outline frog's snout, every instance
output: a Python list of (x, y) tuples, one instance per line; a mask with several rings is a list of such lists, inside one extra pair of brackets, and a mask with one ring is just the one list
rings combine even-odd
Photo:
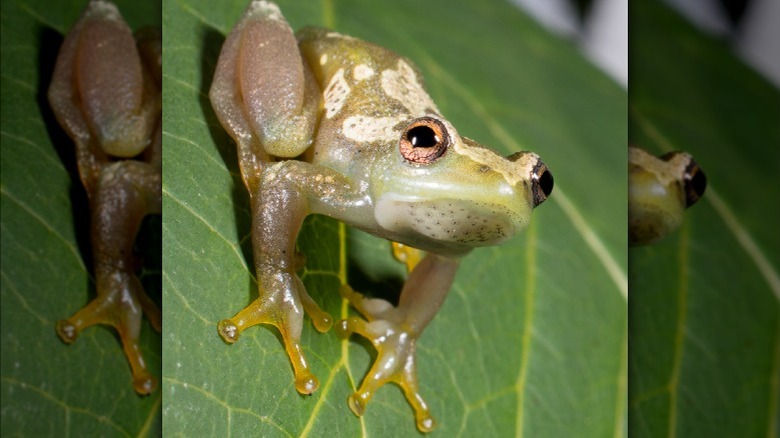
[(522, 179), (528, 181), (530, 185), (534, 207), (536, 207), (544, 202), (552, 192), (554, 185), (554, 179), (551, 172), (538, 155), (532, 152), (523, 151), (512, 154), (506, 157), (510, 162), (514, 163), (515, 171), (519, 173)]

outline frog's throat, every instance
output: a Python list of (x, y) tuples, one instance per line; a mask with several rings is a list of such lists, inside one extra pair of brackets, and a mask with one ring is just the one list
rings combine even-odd
[(523, 215), (512, 212), (508, 206), (491, 203), (481, 203), (459, 199), (445, 199), (427, 200), (411, 199), (395, 194), (385, 194), (378, 199), (375, 210), (375, 219), (380, 226), (391, 233), (413, 236), (411, 240), (416, 240), (418, 244), (422, 241), (447, 245), (474, 247), (500, 244), (512, 237), (527, 225), (527, 220), (522, 219)]

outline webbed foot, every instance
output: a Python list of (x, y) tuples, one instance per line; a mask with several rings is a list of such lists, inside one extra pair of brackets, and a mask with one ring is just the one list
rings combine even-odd
[(138, 344), (142, 315), (146, 313), (154, 329), (160, 332), (161, 322), (159, 309), (145, 293), (139, 279), (132, 273), (117, 272), (107, 277), (105, 282), (98, 281), (99, 295), (68, 319), (58, 321), (56, 327), (59, 337), (67, 344), (73, 343), (84, 329), (97, 324), (104, 324), (112, 326), (117, 330), (123, 345), (123, 349), (132, 369), (134, 390), (139, 394), (148, 395), (157, 388), (157, 380), (149, 371)]
[(269, 324), (278, 328), (283, 339), (284, 345), (294, 370), (296, 390), (302, 394), (311, 394), (319, 388), (319, 381), (311, 372), (300, 343), (302, 326), (303, 310), (307, 313), (318, 331), (325, 332), (331, 328), (333, 319), (329, 314), (321, 310), (308, 294), (300, 280), (295, 274), (280, 274), (272, 277), (278, 284), (273, 283), (261, 288), (260, 297), (231, 318), (222, 320), (218, 324), (218, 332), (225, 342), (231, 344), (237, 341), (241, 332), (249, 327), (260, 324)]
[(415, 358), (415, 347), (418, 336), (404, 321), (402, 312), (384, 300), (365, 298), (345, 284), (341, 291), (342, 295), (368, 319), (367, 321), (359, 317), (352, 317), (339, 321), (336, 327), (337, 334), (345, 338), (354, 333), (361, 335), (370, 341), (377, 350), (377, 358), (359, 388), (348, 400), (349, 406), (355, 415), (362, 416), (368, 403), (379, 388), (390, 382), (396, 383), (402, 390), (405, 397), (414, 410), (418, 429), (422, 432), (429, 432), (434, 429), (435, 423), (424, 400), (420, 394), (417, 378)]

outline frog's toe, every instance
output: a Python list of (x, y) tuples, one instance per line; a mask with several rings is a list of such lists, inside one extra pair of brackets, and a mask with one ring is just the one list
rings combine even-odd
[(302, 291), (301, 296), (301, 300), (304, 310), (309, 316), (313, 324), (318, 331), (322, 333), (329, 331), (333, 324), (333, 319), (331, 315), (321, 309), (311, 298), (305, 291)]
[(311, 372), (305, 371), (295, 376), (295, 385), (296, 389), (300, 394), (309, 395), (313, 393), (317, 390), (319, 386), (319, 382), (317, 378)]
[(90, 302), (79, 310), (68, 319), (58, 321), (56, 324), (56, 331), (58, 335), (64, 343), (70, 344), (76, 341), (81, 331), (91, 326), (98, 324), (113, 324), (105, 317), (109, 312), (111, 300), (99, 297)]
[(70, 320), (59, 320), (56, 325), (56, 330), (58, 335), (64, 343), (69, 344), (73, 343), (78, 337), (79, 333), (75, 325), (70, 322)]
[(358, 318), (352, 317), (353, 318), (339, 320), (335, 326), (334, 329), (336, 333), (340, 338), (345, 339), (350, 337), (354, 331), (354, 322), (350, 323), (350, 320), (355, 320)]
[(240, 331), (236, 325), (231, 319), (223, 319), (218, 324), (218, 332), (224, 341), (229, 344), (233, 344), (238, 340)]
[(133, 387), (136, 392), (141, 395), (147, 395), (152, 393), (157, 387), (157, 381), (151, 374), (143, 372), (138, 375), (134, 376), (133, 381)]
[(369, 391), (362, 391), (351, 394), (348, 399), (348, 405), (351, 411), (357, 416), (361, 416), (364, 414), (366, 406), (372, 397), (373, 393)]
[(316, 316), (315, 318), (311, 312), (310, 315), (312, 317), (312, 321), (315, 327), (320, 333), (324, 333), (330, 330), (333, 325), (333, 318), (328, 314), (322, 311), (322, 314)]
[(435, 428), (436, 424), (433, 418), (428, 414), (427, 416), (417, 417), (417, 426), (419, 431), (425, 433), (432, 432)]
[(398, 383), (402, 390), (407, 400), (414, 410), (417, 426), (420, 431), (426, 433), (432, 431), (435, 427), (435, 422), (424, 400), (419, 392), (416, 377), (416, 372), (412, 371), (405, 374), (399, 378)]
[(159, 333), (161, 333), (162, 327), (162, 314), (159, 308), (149, 296), (141, 288), (139, 291), (138, 299), (144, 314), (145, 314), (153, 329)]
[(315, 392), (319, 386), (319, 381), (310, 370), (309, 366), (298, 339), (293, 339), (288, 331), (280, 327), (282, 336), (285, 344), (285, 348), (292, 365), (295, 377), (295, 385), (296, 389), (300, 394), (309, 395)]
[(393, 255), (396, 260), (406, 265), (407, 273), (411, 272), (419, 263), (426, 254), (424, 251), (415, 248), (396, 242), (391, 242)]

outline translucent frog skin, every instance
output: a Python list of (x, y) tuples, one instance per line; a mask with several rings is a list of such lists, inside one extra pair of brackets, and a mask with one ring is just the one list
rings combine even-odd
[(145, 293), (142, 284), (134, 272), (140, 263), (133, 255), (134, 241), (142, 220), (148, 214), (161, 214), (161, 40), (159, 31), (144, 29), (134, 37), (114, 5), (103, 1), (91, 1), (68, 34), (60, 50), (48, 94), (50, 104), (59, 123), (75, 143), (79, 175), (88, 195), (91, 215), (90, 236), (94, 260), (94, 272), (97, 297), (68, 319), (57, 322), (57, 333), (65, 343), (73, 343), (81, 331), (95, 324), (111, 324), (118, 332), (133, 373), (133, 387), (138, 394), (150, 394), (158, 383), (148, 370), (138, 344), (142, 315), (146, 314), (155, 330), (161, 330), (161, 312)]
[(303, 219), (310, 214), (324, 214), (380, 237), (428, 252), (418, 263), (406, 259), (411, 270), (396, 307), (381, 299), (367, 299), (345, 285), (340, 293), (367, 319), (352, 317), (337, 323), (337, 330), (343, 337), (356, 333), (369, 339), (377, 349), (377, 359), (356, 393), (349, 397), (349, 407), (360, 416), (376, 390), (389, 381), (399, 385), (414, 410), (419, 430), (428, 432), (435, 424), (417, 386), (415, 344), (450, 290), (460, 258), (475, 247), (502, 243), (526, 227), (534, 207), (543, 202), (552, 190), (553, 177), (535, 153), (520, 152), (505, 158), (456, 132), (423, 89), (421, 77), (410, 61), (384, 48), (324, 29), (306, 28), (294, 34), (275, 4), (254, 0), (224, 42), (209, 96), (219, 121), (236, 142), (242, 177), (251, 197), (253, 253), (260, 297), (233, 317), (220, 322), (217, 329), (225, 341), (233, 344), (245, 328), (262, 323), (278, 327), (294, 369), (296, 390), (305, 395), (314, 392), (320, 384), (310, 370), (300, 344), (304, 310), (321, 333), (330, 329), (333, 319), (316, 305), (295, 273), (301, 262), (294, 245)]
[(643, 150), (635, 147), (629, 147), (629, 245), (652, 244), (664, 238), (680, 226), (684, 217), (684, 211), (698, 201), (706, 189), (706, 176), (689, 154), (684, 152), (672, 152), (659, 157), (654, 156)]

